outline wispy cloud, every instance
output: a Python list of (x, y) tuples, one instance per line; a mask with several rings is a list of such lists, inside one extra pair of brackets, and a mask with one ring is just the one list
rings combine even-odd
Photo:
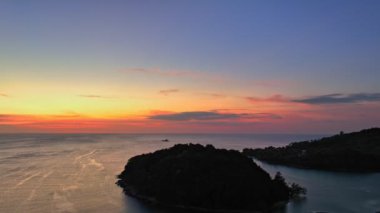
[(184, 112), (174, 113), (162, 114), (154, 115), (147, 117), (150, 119), (156, 120), (179, 121), (188, 121), (195, 120), (193, 121), (213, 120), (236, 119), (261, 119), (265, 118), (274, 119), (279, 119), (282, 117), (280, 116), (275, 114), (269, 113), (252, 113), (254, 114), (246, 113), (225, 113), (214, 111), (193, 111), (191, 112)]
[(274, 103), (293, 103), (316, 104), (343, 104), (363, 102), (380, 102), (380, 93), (357, 93), (349, 94), (336, 93), (332, 94), (322, 95), (317, 96), (313, 96), (301, 98), (292, 98), (288, 97), (278, 94), (272, 96), (266, 97), (243, 97), (248, 101), (252, 103), (260, 103), (264, 102), (269, 103), (273, 102)]
[(94, 118), (85, 116), (78, 114), (69, 114), (47, 115), (11, 114), (0, 114), (0, 132), (12, 131), (17, 129), (18, 132), (26, 131), (27, 132), (121, 132), (137, 130), (142, 131), (145, 123), (142, 119), (135, 119), (123, 117), (117, 118)]
[(167, 114), (155, 115), (149, 117), (150, 119), (163, 120), (181, 121), (194, 120), (211, 120), (226, 119), (237, 118), (241, 117), (237, 114), (229, 113), (222, 113), (207, 111), (195, 111), (193, 112), (184, 112)]
[(277, 88), (290, 87), (295, 85), (299, 85), (300, 83), (301, 82), (297, 82), (289, 80), (277, 80), (271, 79), (273, 80), (256, 80), (252, 81), (252, 84), (257, 86), (271, 88)]
[(8, 97), (10, 96), (4, 93), (0, 93), (0, 97)]
[(108, 99), (112, 97), (107, 96), (97, 95), (91, 94), (81, 94), (77, 96), (84, 98), (97, 99)]
[(177, 89), (167, 89), (165, 90), (161, 90), (158, 92), (159, 94), (167, 96), (173, 93), (177, 93), (181, 90)]
[(380, 93), (365, 93), (345, 94), (336, 93), (334, 94), (330, 94), (326, 95), (316, 96), (305, 98), (291, 100), (294, 102), (304, 103), (309, 104), (345, 104), (349, 103), (368, 102), (376, 102), (380, 101)]
[(158, 75), (165, 76), (192, 76), (196, 75), (195, 72), (182, 70), (164, 70), (157, 68), (128, 68), (123, 70), (124, 72), (135, 73), (141, 73)]
[(224, 82), (227, 80), (224, 78), (219, 74), (218, 75), (214, 74), (204, 71), (182, 70), (174, 70), (176, 69), (171, 70), (167, 70), (156, 68), (126, 68), (128, 69), (123, 69), (122, 72), (130, 73), (145, 74), (160, 76), (173, 77), (185, 77), (191, 79), (205, 80), (209, 81), (218, 82)]
[(289, 102), (290, 100), (290, 99), (282, 95), (277, 94), (272, 96), (262, 98), (256, 97), (245, 97), (246, 100), (252, 103), (265, 102)]
[(35, 121), (36, 120), (36, 116), (30, 115), (9, 114), (8, 114), (0, 114), (0, 125), (19, 125), (31, 123)]
[(83, 118), (85, 117), (79, 114), (69, 113), (67, 114), (47, 115), (40, 115), (20, 114), (0, 114), (0, 124), (23, 124), (39, 122), (49, 120), (63, 120), (72, 119)]
[(211, 97), (216, 98), (223, 98), (227, 97), (227, 95), (219, 93), (210, 93), (205, 92), (201, 93), (198, 93), (198, 94)]

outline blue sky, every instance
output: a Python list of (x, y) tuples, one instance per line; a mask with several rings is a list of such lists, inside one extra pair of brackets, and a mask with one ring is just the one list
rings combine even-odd
[[(136, 88), (141, 84), (144, 90), (153, 84), (157, 85), (157, 90), (183, 89), (187, 91), (199, 89), (208, 92), (231, 93), (235, 96), (258, 96), (263, 98), (278, 94), (288, 97), (301, 98), (308, 96), (320, 96), (338, 93), (348, 95), (363, 93), (376, 93), (380, 91), (380, 24), (380, 2), (375, 0), (357, 1), (342, 0), (320, 1), (257, 1), (243, 0), (229, 1), (225, 0), (163, 1), (139, 1), (95, 0), (41, 1), (4, 0), (0, 2), (0, 63), (2, 64), (0, 86), (0, 93), (12, 93), (10, 85), (25, 85), (25, 82), (60, 84), (64, 82), (87, 85), (92, 88), (93, 84), (103, 84), (102, 89), (116, 85), (127, 91), (129, 86)], [(136, 68), (150, 70), (154, 69), (157, 75), (153, 76), (124, 71)], [(174, 69), (176, 73), (196, 72), (196, 74), (179, 74), (184, 78), (168, 76)], [(228, 79), (224, 82), (201, 81), (205, 79), (217, 78)], [(138, 96), (134, 90), (130, 93), (134, 96)]]

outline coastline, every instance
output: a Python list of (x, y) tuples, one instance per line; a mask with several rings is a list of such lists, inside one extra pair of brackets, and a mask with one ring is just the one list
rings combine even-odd
[(358, 174), (380, 174), (380, 171), (376, 170), (360, 170), (340, 169), (335, 169), (323, 168), (319, 168), (304, 166), (299, 165), (295, 164), (290, 164), (273, 162), (262, 159), (258, 159), (253, 156), (247, 156), (251, 158), (256, 162), (257, 161), (265, 163), (269, 165), (286, 167), (291, 168), (306, 170), (309, 170), (323, 172), (339, 173)]

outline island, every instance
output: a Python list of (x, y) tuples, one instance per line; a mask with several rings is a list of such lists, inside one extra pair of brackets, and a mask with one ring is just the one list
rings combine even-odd
[(298, 142), (292, 143), (284, 147), (272, 147), (252, 149), (244, 149), (243, 154), (250, 156), (265, 162), (303, 168), (325, 170), (339, 171), (356, 172), (380, 172), (380, 128), (373, 128), (346, 134), (342, 132), (341, 133), (330, 137), (326, 137), (318, 140)]
[(151, 203), (170, 207), (213, 212), (259, 212), (266, 211), (281, 203), (285, 203), (292, 197), (305, 193), (305, 189), (296, 184), (288, 185), (283, 177), (278, 173), (273, 178), (250, 158), (242, 154), (238, 151), (221, 149), (216, 149), (212, 145), (186, 144), (177, 144), (170, 148), (157, 151), (152, 153), (144, 154), (131, 158), (118, 178), (117, 184), (122, 187), (126, 194)]

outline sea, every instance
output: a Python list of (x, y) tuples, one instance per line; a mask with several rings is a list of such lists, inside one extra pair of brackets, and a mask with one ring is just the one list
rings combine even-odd
[[(48, 212), (61, 213), (89, 212), (110, 213), (150, 213), (179, 212), (178, 210), (166, 209), (141, 202), (123, 194), (122, 189), (115, 184), (118, 175), (123, 169), (128, 160), (133, 156), (169, 147), (179, 143), (188, 143), (211, 144), (218, 148), (241, 150), (245, 148), (253, 148), (271, 146), (282, 146), (292, 142), (317, 139), (326, 135), (265, 134), (245, 134), (241, 135), (229, 134), (0, 134), (0, 213), (24, 212), (33, 213), (44, 213)], [(307, 197), (294, 200), (273, 212), (279, 213), (313, 213), (317, 212), (340, 213), (371, 213), (380, 212), (380, 173), (347, 173), (300, 169), (269, 164), (255, 160), (260, 166), (273, 176), (277, 172), (281, 172), (287, 182), (295, 182), (307, 188)], [(162, 142), (166, 138), (170, 142)]]

